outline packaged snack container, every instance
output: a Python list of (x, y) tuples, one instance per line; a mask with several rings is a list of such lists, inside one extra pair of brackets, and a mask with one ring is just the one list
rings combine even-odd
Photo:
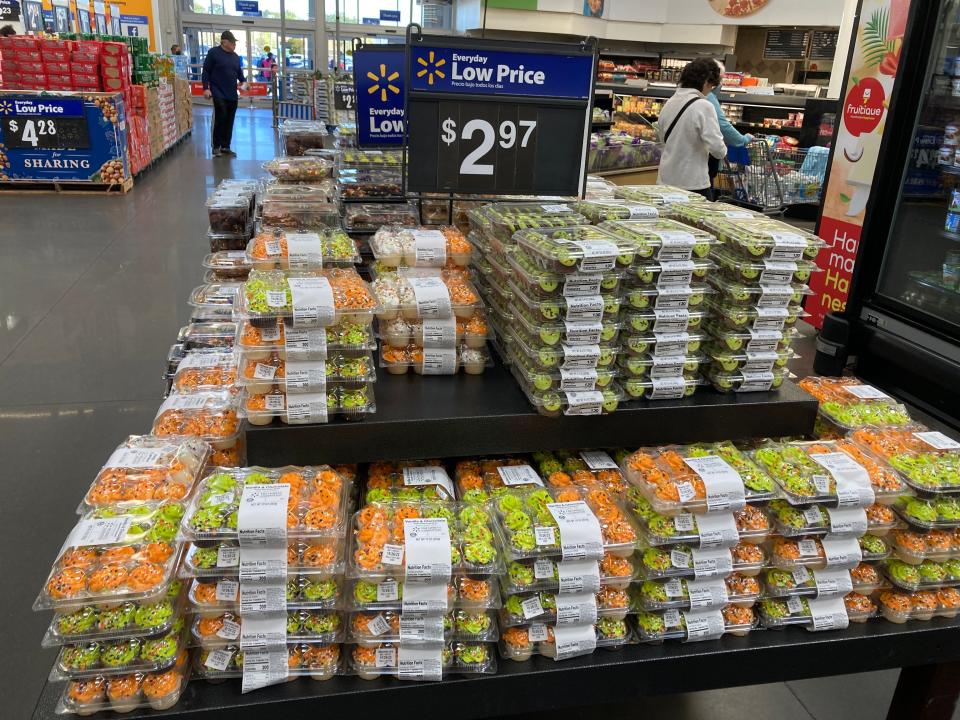
[[(306, 269), (334, 265), (348, 266), (360, 262), (360, 256), (355, 242), (340, 228), (326, 228), (310, 233), (292, 233), (280, 228), (263, 227), (247, 245), (246, 254), (248, 267), (260, 270), (285, 269)], [(291, 244), (294, 249), (291, 257)]]
[(494, 541), (492, 518), (488, 512), (481, 512), (478, 506), (452, 503), (414, 502), (404, 500), (398, 503), (384, 502), (366, 506), (353, 516), (348, 573), (350, 577), (378, 580), (404, 577), (404, 520), (420, 518), (446, 518), (450, 537), (452, 574), (473, 577), (484, 577), (502, 574), (503, 561)]
[(252, 226), (239, 232), (230, 232), (228, 233), (215, 231), (211, 228), (208, 228), (207, 235), (210, 252), (213, 253), (225, 251), (243, 251), (253, 230)]
[(454, 479), (459, 499), (467, 504), (483, 506), (478, 510), (462, 510), (467, 514), (478, 512), (484, 516), (491, 511), (485, 505), (490, 499), (509, 492), (511, 488), (518, 487), (536, 488), (544, 486), (543, 479), (524, 457), (503, 458), (468, 459), (457, 462), (454, 472)]
[(330, 147), (334, 141), (333, 137), (327, 130), (325, 124), (321, 122), (298, 120), (284, 120), (280, 127), (280, 134), (287, 157), (298, 157), (310, 153), (321, 151), (325, 147)]
[(331, 417), (336, 416), (350, 422), (361, 421), (376, 411), (374, 387), (370, 382), (329, 385), (326, 391), (296, 394), (283, 392), (277, 387), (265, 393), (253, 394), (245, 390), (239, 396), (241, 415), (252, 425), (270, 425), (276, 417), (284, 424), (327, 423)]
[(539, 391), (528, 383), (518, 368), (512, 366), (511, 371), (528, 400), (538, 413), (547, 417), (558, 417), (562, 415), (596, 415), (613, 413), (625, 398), (624, 392), (615, 381), (602, 389), (590, 391)]
[(881, 564), (883, 575), (897, 588), (911, 592), (922, 590), (933, 590), (960, 585), (960, 561), (953, 559), (942, 561), (924, 560), (918, 565), (914, 565), (895, 559), (890, 559)]
[(794, 327), (777, 330), (733, 330), (709, 318), (702, 326), (712, 338), (725, 349), (734, 352), (767, 352), (781, 350), (788, 348), (799, 334), (798, 330)]
[(769, 371), (741, 371), (725, 372), (720, 365), (715, 363), (707, 369), (705, 376), (718, 392), (764, 392), (778, 389), (782, 384), (784, 379), (792, 376), (786, 368), (777, 367)]
[(403, 656), (405, 651), (399, 644), (382, 642), (374, 647), (359, 645), (349, 646), (349, 653), (345, 673), (369, 680), (389, 676), (396, 677), (402, 680), (434, 680), (443, 679), (451, 675), (467, 675), (492, 674), (496, 672), (496, 645), (491, 643), (470, 643), (457, 641), (424, 652), (440, 662), (435, 677), (432, 673), (424, 674), (423, 670), (410, 672), (400, 670), (398, 658)]
[(166, 635), (172, 630), (182, 614), (184, 603), (181, 581), (172, 580), (168, 585), (164, 596), (156, 600), (137, 602), (130, 601), (107, 605), (89, 604), (56, 613), (42, 641), (42, 647), (57, 647), (70, 644), (92, 642), (109, 642), (128, 638)]
[[(242, 356), (247, 359), (260, 360), (269, 358), (275, 353), (283, 360), (304, 360), (321, 359), (341, 353), (348, 357), (363, 355), (376, 348), (376, 339), (371, 325), (347, 321), (314, 331), (301, 331), (292, 335), (288, 345), (285, 325), (281, 319), (276, 319), (273, 327), (256, 328), (249, 322), (243, 322), (237, 344)], [(322, 336), (311, 334), (323, 332)]]
[(928, 499), (905, 496), (898, 498), (893, 508), (902, 519), (910, 526), (921, 530), (938, 529), (951, 529), (960, 527), (960, 499), (950, 496), (944, 495), (933, 499)]
[(153, 423), (152, 433), (160, 437), (193, 435), (208, 442), (215, 450), (230, 450), (236, 446), (240, 435), (236, 399), (230, 392), (199, 392), (186, 395), (174, 394), (167, 397), (160, 407)]
[(187, 671), (189, 666), (187, 652), (183, 651), (174, 668), (152, 673), (137, 673), (109, 676), (101, 675), (69, 682), (65, 688), (55, 710), (57, 714), (71, 713), (83, 716), (110, 710), (119, 713), (129, 712), (139, 707), (165, 710), (176, 704), (188, 682)]
[(188, 302), (192, 307), (199, 308), (224, 309), (228, 310), (233, 307), (242, 284), (238, 282), (222, 282), (199, 286), (191, 292)]
[(806, 296), (813, 294), (808, 286), (800, 284), (784, 284), (774, 285), (750, 284), (732, 280), (718, 274), (709, 277), (708, 282), (721, 294), (722, 302), (735, 306), (784, 308), (790, 305), (800, 305)]
[(657, 219), (660, 215), (658, 208), (654, 204), (629, 200), (622, 200), (610, 199), (608, 200), (584, 200), (570, 203), (571, 209), (587, 217), (591, 223), (596, 224), (610, 220), (645, 219)]
[(819, 272), (820, 268), (814, 262), (807, 260), (783, 260), (777, 261), (764, 258), (752, 260), (746, 258), (721, 246), (711, 248), (710, 258), (720, 270), (720, 274), (730, 281), (743, 284), (778, 285), (801, 285), (807, 282), (814, 272)]
[(619, 186), (614, 189), (614, 194), (616, 198), (626, 199), (649, 203), (658, 208), (670, 208), (675, 204), (694, 203), (700, 205), (704, 204), (704, 199), (701, 195), (672, 186), (651, 184), (652, 185), (629, 185)]
[[(666, 548), (656, 548), (642, 545), (637, 565), (640, 578), (647, 580), (660, 580), (674, 578), (694, 579), (723, 576), (735, 573), (748, 577), (757, 577), (767, 562), (767, 557), (762, 547), (748, 543), (740, 543), (732, 548), (719, 548), (710, 550), (708, 561), (698, 567), (697, 548), (682, 544)], [(729, 572), (725, 567), (725, 559), (728, 553), (731, 563)], [(718, 562), (712, 562), (715, 555)]]
[[(791, 626), (799, 626), (814, 630), (814, 620), (811, 613), (809, 601), (805, 598), (792, 597), (785, 600), (777, 599), (764, 599), (759, 606), (760, 616), (763, 627), (773, 629)], [(863, 622), (877, 615), (877, 608), (875, 603), (868, 597), (856, 593), (852, 593), (843, 599), (843, 606), (849, 621), (856, 622)], [(833, 628), (824, 626), (824, 630)]]
[(457, 228), (450, 226), (409, 228), (402, 226), (384, 226), (377, 230), (369, 242), (370, 246), (375, 258), (389, 268), (393, 268), (403, 265), (411, 267), (441, 267), (450, 262), (459, 267), (465, 267), (469, 265), (472, 253), (472, 246)]
[(702, 283), (692, 284), (663, 285), (659, 287), (643, 285), (634, 285), (630, 283), (623, 288), (623, 306), (631, 310), (645, 310), (658, 309), (663, 311), (670, 310), (685, 310), (702, 308), (706, 295), (714, 292), (711, 287)]
[(290, 485), (290, 500), (288, 504), (287, 537), (303, 539), (341, 537), (347, 524), (346, 510), (351, 488), (338, 472), (328, 465), (300, 467), (290, 466), (273, 469), (256, 467), (231, 469), (221, 468), (205, 478), (188, 507), (181, 524), (180, 537), (193, 542), (237, 540), (236, 513), (240, 504), (244, 487), (282, 483)]
[(34, 609), (73, 610), (97, 603), (147, 602), (163, 599), (183, 549), (175, 541), (177, 525), (184, 512), (183, 504), (175, 502), (162, 502), (121, 507), (115, 506), (102, 506), (82, 515), (61, 550), (34, 605)]
[[(403, 603), (404, 582), (389, 578), (378, 582), (365, 579), (348, 580), (344, 603), (344, 607), (352, 612), (393, 611), (402, 611)], [(458, 609), (480, 610), (487, 609), (498, 609), (501, 605), (499, 588), (496, 577), (477, 577), (453, 576), (447, 590), (447, 605), (443, 612), (448, 612)]]
[(857, 538), (846, 538), (845, 542), (849, 544), (842, 556), (831, 557), (827, 552), (826, 541), (814, 536), (787, 538), (775, 536), (770, 540), (769, 547), (770, 564), (777, 569), (790, 570), (801, 567), (809, 569), (821, 569), (832, 566), (842, 567), (856, 566), (860, 561), (873, 562), (884, 559), (890, 555), (890, 546), (880, 537), (867, 535)]
[[(288, 664), (288, 679), (292, 680), (299, 677), (308, 677), (320, 681), (327, 680), (342, 671), (341, 646), (335, 643), (309, 642), (295, 642), (287, 644)], [(230, 645), (223, 648), (211, 649), (202, 649), (194, 654), (193, 669), (194, 676), (212, 682), (217, 682), (230, 678), (239, 678), (243, 676), (243, 651), (236, 645)], [(223, 670), (220, 664), (225, 659), (226, 664)], [(223, 653), (218, 656), (213, 653)]]
[(402, 152), (398, 150), (375, 150), (351, 148), (343, 148), (338, 155), (338, 171), (353, 168), (401, 167), (402, 162)]
[(703, 382), (699, 377), (683, 375), (679, 377), (659, 378), (626, 377), (621, 380), (623, 390), (628, 400), (644, 398), (650, 400), (661, 400), (678, 399), (691, 396)]
[(435, 350), (425, 349), (413, 343), (403, 348), (381, 345), (380, 364), (390, 374), (404, 374), (410, 371), (423, 375), (444, 375), (457, 374), (460, 370), (469, 375), (481, 375), (488, 366), (492, 366), (492, 360), (487, 349), (471, 349), (464, 345), (448, 350)]
[(797, 355), (788, 348), (769, 351), (753, 352), (749, 351), (741, 352), (728, 350), (725, 346), (717, 342), (710, 341), (704, 344), (703, 351), (713, 362), (719, 371), (726, 374), (733, 374), (739, 372), (768, 372), (778, 368), (785, 368), (788, 362)]
[(561, 297), (582, 296), (617, 293), (624, 270), (622, 268), (603, 272), (575, 272), (559, 273), (548, 269), (544, 269), (526, 252), (519, 247), (505, 256), (506, 266), (502, 265), (496, 255), (487, 258), (491, 266), (500, 276), (501, 283), (507, 283), (512, 277), (518, 286), (530, 297), (541, 300)]
[[(727, 440), (719, 443), (657, 448), (642, 448), (624, 458), (619, 465), (626, 478), (649, 503), (654, 511), (662, 515), (673, 516), (683, 512), (706, 513), (740, 509), (747, 502), (753, 503), (768, 501), (776, 497), (776, 487), (770, 476), (744, 452)], [(744, 496), (739, 499), (739, 488), (734, 481), (725, 490), (711, 482), (709, 489), (694, 469), (700, 462), (722, 464), (711, 458), (718, 458), (738, 475)], [(640, 511), (635, 509), (635, 514), (640, 515)]]
[(885, 460), (920, 497), (935, 497), (960, 494), (960, 443), (942, 433), (933, 431), (919, 423), (899, 428), (861, 428), (853, 432), (852, 437), (859, 444)]
[(688, 284), (692, 281), (702, 281), (716, 267), (712, 260), (708, 259), (697, 258), (689, 260), (669, 261), (660, 262), (648, 260), (637, 261), (630, 271), (629, 278), (631, 284), (644, 286), (679, 285)]
[[(504, 301), (495, 297), (489, 299), (498, 316), (507, 320), (512, 316), (517, 321), (509, 329), (516, 330), (518, 336), (524, 338), (533, 350), (543, 346), (559, 349), (562, 344), (571, 345), (597, 344), (615, 348), (621, 325), (620, 319), (616, 314), (603, 316), (599, 321), (567, 321), (561, 318), (551, 321), (544, 320), (539, 310), (533, 309), (521, 302), (511, 303), (512, 312), (506, 315), (500, 311), (499, 303)], [(616, 358), (609, 358), (611, 363)]]
[(672, 205), (664, 211), (667, 217), (704, 229), (704, 221), (712, 219), (739, 219), (762, 218), (762, 214), (750, 210), (746, 208), (722, 202), (704, 202), (701, 198), (699, 202), (684, 203)]
[(234, 346), (237, 330), (237, 324), (229, 322), (203, 321), (188, 324), (179, 330), (177, 338), (186, 351), (197, 349), (212, 348), (230, 348)]
[(341, 171), (337, 179), (339, 196), (345, 200), (369, 200), (374, 201), (384, 199), (403, 198), (403, 178), (399, 168), (376, 168), (374, 169), (350, 170)]
[[(436, 641), (431, 639), (425, 640), (415, 637), (408, 637), (408, 632), (402, 626), (402, 613), (391, 610), (379, 612), (363, 612), (350, 614), (346, 642), (366, 647), (376, 647), (382, 643), (429, 644)], [(447, 643), (455, 641), (473, 643), (497, 642), (499, 634), (496, 612), (487, 610), (474, 610), (456, 609), (438, 618), (442, 628), (442, 642)]]
[(262, 168), (282, 182), (310, 182), (331, 176), (333, 172), (333, 163), (328, 159), (324, 157), (300, 155), (276, 158), (263, 164)]
[[(908, 425), (912, 422), (906, 408), (878, 389), (862, 383), (854, 378), (824, 378), (813, 376), (802, 379), (798, 385), (820, 401), (818, 416), (833, 430), (842, 434), (866, 426), (877, 428)], [(882, 457), (886, 456), (878, 447), (875, 452)]]
[(333, 385), (363, 385), (376, 381), (375, 365), (371, 354), (346, 356), (335, 351), (327, 353), (326, 359), (316, 360), (285, 360), (277, 351), (264, 358), (258, 354), (252, 358), (244, 354), (240, 354), (240, 362), (238, 384), (245, 389), (249, 395), (261, 395), (277, 390), (283, 393), (312, 392), (321, 392)]
[(190, 438), (147, 436), (131, 436), (117, 447), (99, 472), (86, 493), (77, 513), (82, 514), (94, 508), (112, 505), (124, 506), (151, 501), (184, 500), (189, 494), (210, 456), (210, 447), (204, 442)]
[[(339, 576), (329, 577), (290, 574), (286, 582), (286, 598), (288, 610), (330, 610), (338, 608), (341, 601), (342, 587), (342, 580)], [(187, 595), (190, 611), (205, 617), (214, 617), (226, 612), (238, 613), (240, 607), (238, 591), (232, 600), (226, 599), (223, 578), (210, 577), (191, 579)], [(226, 579), (231, 583), (230, 587), (236, 587), (236, 577)], [(218, 584), (220, 589), (218, 598)]]
[[(697, 596), (696, 601), (700, 607), (711, 607), (701, 604), (708, 601), (703, 597), (703, 591), (692, 581), (675, 578), (663, 581), (649, 580), (635, 586), (631, 593), (631, 611), (635, 613), (646, 612), (658, 612), (671, 609), (687, 610), (691, 608), (691, 587), (695, 588), (694, 592)], [(723, 603), (745, 608), (752, 608), (761, 595), (761, 587), (758, 579), (735, 573), (723, 579), (727, 602)]]
[[(442, 277), (410, 278), (398, 273), (384, 273), (376, 277), (372, 282), (371, 287), (379, 307), (377, 314), (379, 320), (389, 321), (399, 316), (409, 320), (423, 317), (440, 318), (449, 317), (451, 312), (457, 318), (469, 319), (481, 305), (479, 296), (474, 288), (469, 283), (454, 277)], [(449, 311), (443, 306), (444, 302), (443, 293), (444, 288)]]
[(175, 392), (183, 394), (231, 389), (237, 378), (237, 358), (233, 351), (225, 352), (218, 350), (194, 350), (186, 353), (180, 361), (174, 374), (172, 387)]
[[(698, 516), (686, 513), (674, 516), (655, 514), (651, 516), (647, 513), (638, 514), (637, 520), (646, 543), (656, 547), (686, 544), (696, 547), (706, 547), (735, 544), (742, 542), (758, 545), (764, 542), (771, 533), (771, 521), (763, 509), (749, 504), (739, 510), (729, 513), (729, 527), (735, 531), (726, 537), (711, 528), (708, 534), (702, 536), (698, 520)], [(714, 515), (707, 520), (718, 517)]]
[(616, 495), (622, 500), (630, 487), (622, 475), (617, 464), (606, 451), (583, 450), (578, 453), (562, 450), (555, 453), (543, 452), (533, 454), (540, 472), (550, 487), (559, 489), (573, 485), (586, 488), (599, 486)]
[(246, 258), (246, 254), (241, 251), (219, 251), (207, 255), (202, 262), (204, 268), (216, 273), (219, 278), (227, 280), (232, 279), (244, 280), (252, 267)]
[(550, 299), (538, 299), (530, 297), (511, 279), (507, 284), (515, 302), (535, 324), (565, 322), (599, 322), (605, 319), (616, 321), (621, 305), (621, 299), (616, 295), (602, 295), (571, 297), (558, 296)]
[(762, 218), (740, 219), (717, 218), (705, 220), (704, 224), (707, 229), (715, 234), (727, 248), (747, 259), (753, 260), (761, 258), (776, 260), (796, 261), (806, 259), (813, 260), (824, 245), (824, 241), (812, 234), (780, 221), (764, 217)]
[(626, 268), (633, 264), (634, 256), (632, 243), (594, 226), (575, 225), (561, 228), (522, 229), (515, 232), (512, 237), (512, 242), (524, 250), (527, 255), (540, 270), (559, 274), (582, 273), (603, 273)]
[(61, 649), (49, 678), (54, 681), (95, 677), (99, 675), (114, 675), (119, 673), (154, 672), (165, 670), (174, 665), (180, 652), (186, 649), (188, 643), (184, 627), (184, 619), (180, 617), (175, 620), (174, 629), (163, 635), (152, 637), (131, 637), (110, 641), (87, 641), (77, 644), (66, 645)]
[(343, 224), (346, 229), (352, 231), (374, 231), (384, 225), (399, 225), (412, 227), (419, 225), (419, 218), (416, 206), (411, 203), (349, 203), (344, 206)]
[(303, 184), (285, 184), (274, 181), (266, 185), (263, 195), (264, 199), (272, 199), (285, 200), (293, 202), (322, 203), (337, 202), (337, 185), (331, 180), (324, 180), (317, 183), (307, 185)]
[[(331, 268), (311, 271), (251, 271), (250, 276), (239, 292), (237, 309), (240, 316), (258, 328), (275, 327), (277, 317), (293, 327), (318, 327), (338, 324), (343, 321), (370, 324), (379, 306), (369, 287), (353, 268)], [(291, 280), (308, 280), (324, 277), (329, 285), (333, 308), (311, 306), (299, 313), (294, 304)]]
[[(303, 642), (319, 642), (324, 643), (339, 642), (344, 636), (344, 618), (340, 613), (330, 610), (292, 610), (287, 612), (286, 635), (288, 645)], [(207, 649), (223, 648), (236, 643), (239, 638), (240, 627), (243, 623), (243, 619), (239, 614), (224, 612), (219, 615), (202, 617), (198, 616), (193, 619), (190, 626), (191, 643), (195, 646)]]
[(706, 298), (707, 309), (711, 311), (719, 323), (729, 329), (742, 332), (751, 330), (764, 331), (772, 330), (778, 331), (793, 327), (799, 318), (810, 316), (807, 312), (795, 305), (789, 305), (785, 308), (781, 307), (767, 307), (732, 305), (724, 301), (723, 296), (714, 295)]
[[(764, 569), (763, 578), (764, 596), (776, 598), (795, 597), (816, 597), (820, 592), (817, 581), (816, 570), (809, 570), (801, 565), (790, 570), (775, 568)], [(867, 596), (890, 587), (875, 566), (866, 562), (862, 562), (849, 571), (853, 591)], [(839, 588), (829, 587), (831, 591)]]
[(337, 206), (331, 203), (325, 204), (309, 202), (297, 202), (274, 198), (264, 198), (261, 210), (261, 222), (266, 226), (282, 228), (304, 232), (311, 231), (316, 232), (339, 228), (340, 220)]
[(632, 634), (626, 620), (603, 616), (594, 626), (556, 626), (537, 623), (523, 627), (509, 628), (500, 642), (500, 650), (503, 657), (516, 661), (525, 661), (535, 653), (559, 661), (570, 658), (589, 654), (598, 648), (617, 650), (632, 641)]
[(909, 619), (928, 620), (935, 616), (951, 618), (956, 617), (960, 604), (960, 592), (955, 588), (945, 588), (935, 591), (920, 591), (912, 593), (907, 593), (899, 590), (880, 593), (878, 600), (880, 612), (885, 619), (891, 622), (902, 624)]
[(603, 222), (599, 227), (618, 237), (628, 241), (632, 244), (636, 259), (636, 267), (641, 267), (651, 259), (660, 262), (701, 260), (708, 257), (711, 247), (719, 243), (714, 236), (706, 232), (672, 220), (660, 219), (658, 220), (620, 220)]
[(606, 368), (560, 369), (550, 371), (542, 369), (538, 363), (522, 353), (518, 354), (508, 349), (506, 359), (511, 362), (526, 384), (539, 392), (554, 391), (583, 391), (598, 390), (609, 387), (620, 374), (616, 368)]
[(620, 321), (628, 332), (642, 334), (653, 333), (674, 333), (696, 331), (700, 330), (708, 314), (702, 310), (682, 308), (676, 309), (668, 309), (660, 308), (641, 310), (625, 307), (621, 310)]
[[(638, 641), (642, 643), (660, 643), (666, 640), (691, 640), (700, 639), (698, 635), (703, 632), (700, 620), (705, 611), (686, 611), (673, 609), (660, 612), (639, 612), (634, 616), (634, 627)], [(707, 611), (712, 617), (718, 617), (716, 629), (720, 634), (746, 635), (758, 626), (758, 621), (753, 609), (729, 605), (723, 608)], [(688, 622), (692, 619), (697, 620), (693, 637), (688, 631)], [(713, 638), (713, 634), (705, 636)]]
[[(424, 509), (436, 502), (452, 502), (455, 494), (453, 485), (440, 460), (421, 460), (396, 462), (380, 461), (371, 463), (368, 468), (366, 485), (361, 504), (369, 505), (381, 503), (392, 504), (398, 502), (408, 502), (416, 506), (409, 517), (417, 517), (422, 503)], [(410, 468), (427, 468), (436, 469), (429, 473), (407, 473)], [(380, 511), (375, 508), (368, 512), (373, 514), (373, 519), (380, 519)]]
[[(343, 545), (339, 538), (312, 538), (305, 540), (288, 540), (287, 569), (289, 574), (320, 576), (332, 576), (342, 573), (345, 567)], [(239, 575), (238, 542), (231, 540), (190, 543), (185, 552), (179, 576), (185, 578), (230, 577)]]
[(698, 352), (702, 343), (707, 337), (705, 333), (696, 331), (692, 332), (674, 332), (634, 334), (626, 334), (621, 339), (622, 348), (630, 355), (645, 357), (651, 354), (663, 356), (678, 355), (687, 355)]
[(251, 222), (249, 202), (248, 198), (240, 196), (215, 193), (208, 198), (206, 203), (209, 219), (210, 231), (217, 233), (245, 233)]
[[(412, 343), (419, 346), (424, 346), (424, 325), (421, 319), (408, 321), (401, 317), (388, 321), (378, 321), (378, 336), (391, 347), (403, 348)], [(463, 343), (467, 348), (480, 350), (484, 348), (491, 333), (484, 312), (478, 310), (468, 319), (456, 319), (455, 331), (457, 343)]]
[(497, 203), (484, 206), (468, 213), (472, 228), (482, 230), (490, 238), (500, 242), (500, 247), (511, 246), (513, 234), (519, 230), (543, 228), (556, 228), (590, 224), (589, 220), (566, 203)]
[[(784, 500), (779, 499), (771, 501), (769, 508), (777, 533), (786, 537), (792, 537), (814, 535), (836, 534), (837, 529), (832, 526), (830, 512), (833, 510), (821, 505), (812, 505), (804, 507), (797, 507)], [(871, 534), (884, 537), (893, 529), (900, 525), (894, 511), (888, 506), (877, 503), (864, 508), (867, 531)], [(845, 530), (843, 534), (851, 534)]]
[[(869, 479), (869, 489), (876, 500), (868, 498), (862, 490), (860, 494), (866, 502), (861, 502), (853, 497), (842, 499), (845, 506), (867, 505), (876, 502), (889, 505), (906, 492), (905, 486), (895, 472), (884, 463), (849, 440), (782, 443), (770, 441), (751, 453), (752, 458), (769, 472), (776, 481), (788, 501), (795, 506), (816, 503), (837, 504), (840, 500), (837, 489), (838, 474), (850, 485), (865, 486), (864, 479)], [(841, 462), (834, 471), (815, 461), (816, 455), (825, 455), (824, 461)]]
[[(506, 570), (500, 577), (500, 586), (506, 596), (535, 592), (557, 593), (559, 589), (559, 573), (556, 559), (542, 558), (536, 561), (526, 560), (518, 560), (508, 563)], [(632, 559), (605, 553), (599, 564), (600, 583), (601, 587), (622, 591), (626, 590), (637, 575)]]

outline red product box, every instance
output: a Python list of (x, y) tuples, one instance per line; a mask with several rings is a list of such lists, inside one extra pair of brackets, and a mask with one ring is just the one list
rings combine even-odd
[(122, 57), (118, 55), (111, 55), (103, 54), (100, 58), (101, 64), (106, 67), (115, 67), (117, 68), (122, 67), (123, 64)]
[(101, 74), (104, 79), (122, 79), (124, 76), (121, 67), (115, 67), (101, 66), (100, 70)]
[(21, 77), (19, 73), (13, 72), (11, 73), (3, 73), (1, 86), (5, 88), (16, 88), (20, 86), (21, 82)]
[(55, 72), (47, 74), (47, 80), (52, 83), (54, 82), (68, 85), (72, 83), (71, 76), (68, 70), (67, 72)]
[(0, 38), (0, 51), (4, 50), (8, 50), (12, 49), (16, 47), (12, 36), (4, 36)]
[(71, 41), (51, 38), (45, 38), (40, 41), (41, 50), (62, 50), (66, 51), (70, 50), (71, 45)]
[(49, 50), (44, 47), (41, 51), (41, 55), (43, 62), (68, 62), (70, 59), (70, 51), (65, 49), (53, 49)]
[(14, 35), (9, 38), (12, 47), (19, 49), (30, 50), (38, 50), (40, 46), (38, 38), (32, 36), (20, 35)]
[(26, 61), (17, 60), (17, 63), (19, 71), (23, 74), (29, 73), (32, 74), (46, 74), (45, 68), (42, 62)]
[(80, 62), (95, 65), (99, 63), (99, 53), (83, 52), (74, 50), (71, 55), (71, 60), (74, 62)]
[(125, 43), (113, 42), (102, 42), (102, 51), (104, 55), (119, 56), (128, 53), (128, 48)]
[(79, 74), (97, 74), (99, 67), (97, 63), (93, 62), (83, 62), (71, 61), (70, 66), (70, 71)]
[(0, 57), (0, 74), (15, 73), (19, 72), (19, 66), (17, 62), (11, 59), (7, 59), (4, 57)]
[(73, 85), (68, 79), (66, 82), (55, 81), (52, 79), (48, 79), (47, 88), (51, 90), (58, 90), (69, 91), (74, 89)]
[(79, 74), (71, 73), (71, 80), (75, 86), (87, 88), (100, 88), (100, 80), (97, 75)]
[(43, 63), (43, 67), (45, 72), (48, 76), (54, 74), (69, 74), (71, 70), (71, 65), (69, 61), (49, 61), (45, 60)]
[(100, 56), (103, 43), (99, 41), (83, 40), (73, 41), (73, 48), (74, 52), (78, 52)]
[(104, 78), (103, 83), (103, 89), (109, 91), (120, 91), (124, 90), (127, 84), (126, 84), (125, 80), (118, 78)]
[(38, 50), (34, 50), (15, 48), (12, 52), (12, 57), (18, 62), (33, 62), (42, 63), (42, 55)]

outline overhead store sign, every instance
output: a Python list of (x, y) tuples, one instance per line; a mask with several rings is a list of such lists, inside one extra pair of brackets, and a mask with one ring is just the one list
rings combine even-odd
[(583, 185), (590, 126), (590, 106), (596, 59), (596, 44), (536, 44), (412, 35), (409, 39), (408, 145), (407, 190), (505, 194), (578, 195)]
[(405, 78), (404, 67), (405, 47), (400, 45), (386, 46), (365, 45), (356, 49), (353, 54), (355, 91), (356, 123), (360, 147), (371, 146), (398, 145), (403, 143)]

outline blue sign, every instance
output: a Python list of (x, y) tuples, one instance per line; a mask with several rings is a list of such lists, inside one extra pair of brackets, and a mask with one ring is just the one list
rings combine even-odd
[(363, 25), (380, 25), (380, 18), (371, 18), (365, 17), (361, 19)]
[(380, 21), (393, 22), (399, 23), (401, 19), (401, 14), (399, 10), (380, 10), (379, 17)]
[(358, 139), (361, 146), (398, 145), (402, 143), (404, 128), (404, 100), (405, 92), (404, 61), (405, 55), (403, 46), (395, 46), (391, 49), (368, 45), (357, 49), (353, 56), (356, 97)]
[(943, 176), (939, 162), (939, 151), (944, 139), (943, 128), (921, 125), (917, 129), (902, 191), (905, 196), (919, 197), (923, 196), (934, 197), (941, 197), (943, 193)]
[(589, 98), (593, 71), (593, 57), (588, 55), (566, 55), (462, 49), (416, 45), (411, 48), (411, 90), (476, 95), (508, 95), (583, 99)]
[(243, 14), (252, 13), (260, 16), (259, 1), (257, 0), (235, 0), (236, 11)]

